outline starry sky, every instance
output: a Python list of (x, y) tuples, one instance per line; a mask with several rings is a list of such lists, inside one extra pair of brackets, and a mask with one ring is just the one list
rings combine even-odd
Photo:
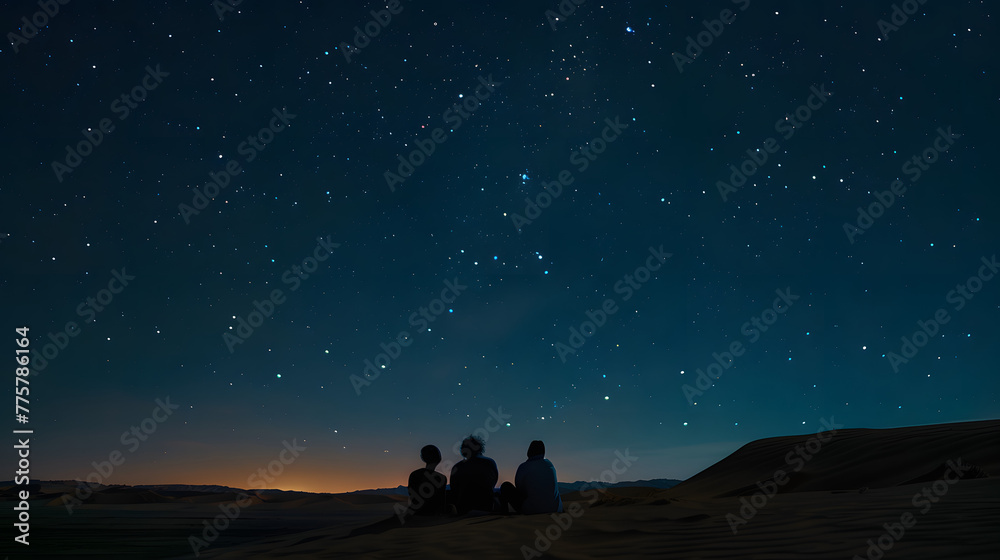
[(266, 487), (331, 492), (404, 484), (423, 445), (435, 443), (450, 462), (454, 443), (477, 429), (509, 481), (532, 439), (542, 439), (562, 481), (598, 479), (621, 451), (637, 458), (620, 479), (687, 478), (755, 438), (817, 432), (826, 418), (853, 429), (997, 418), (1000, 387), (995, 356), (1000, 280), (993, 281), (998, 238), (996, 14), (987, 1), (927, 2), (908, 15), (890, 2), (809, 3), (738, 0), (609, 3), (533, 2), (402, 2), (385, 3), (269, 2), (71, 2), (44, 19), (36, 2), (7, 2), (0, 11), (8, 42), (0, 49), (6, 110), (0, 186), (0, 294), (11, 356), (17, 327), (28, 326), (31, 354), (29, 422), (8, 421), (12, 429), (33, 429), (32, 479), (85, 479), (116, 451), (124, 459), (100, 480), (117, 484), (222, 484), (245, 488), (289, 446), (303, 448)]

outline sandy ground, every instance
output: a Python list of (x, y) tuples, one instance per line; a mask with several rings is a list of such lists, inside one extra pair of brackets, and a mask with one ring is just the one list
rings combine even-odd
[[(463, 559), (522, 558), (582, 559), (643, 557), (697, 559), (746, 558), (785, 559), (868, 558), (869, 540), (881, 542), (887, 551), (872, 550), (871, 559), (917, 559), (1000, 558), (1000, 420), (882, 430), (841, 430), (817, 440), (810, 434), (754, 441), (710, 468), (672, 489), (626, 488), (564, 496), (570, 513), (558, 517), (481, 515), (461, 518), (411, 519), (401, 528), (383, 522), (392, 515), (393, 497), (294, 494), (273, 502), (254, 499), (200, 554), (200, 558), (220, 559), (269, 558)], [(194, 498), (159, 497), (148, 491), (122, 491), (94, 498), (95, 503), (76, 507), (72, 516), (61, 506), (57, 488), (45, 488), (52, 495), (32, 503), (31, 555), (15, 549), (12, 558), (195, 558), (188, 537), (203, 537), (204, 522), (220, 514), (219, 505), (232, 504), (232, 495)], [(788, 452), (807, 444), (816, 452), (807, 459), (788, 461)], [(952, 474), (957, 466), (965, 478)]]

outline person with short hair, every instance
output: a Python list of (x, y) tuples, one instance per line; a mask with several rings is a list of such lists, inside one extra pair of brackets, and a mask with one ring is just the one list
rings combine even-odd
[(416, 470), (411, 473), (408, 480), (409, 508), (415, 515), (434, 515), (447, 513), (446, 488), (447, 481), (445, 476), (435, 470), (442, 459), (440, 451), (435, 445), (426, 445), (421, 449), (420, 457), (426, 466)]

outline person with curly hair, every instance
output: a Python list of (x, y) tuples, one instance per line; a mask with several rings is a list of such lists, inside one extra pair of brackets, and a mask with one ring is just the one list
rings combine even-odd
[(484, 456), (485, 446), (483, 439), (475, 435), (471, 435), (464, 439), (461, 445), (461, 453), (464, 459), (452, 467), (450, 481), (451, 485), (450, 492), (451, 496), (449, 501), (456, 506), (457, 513), (462, 514), (475, 510), (491, 512), (497, 509), (494, 496), (494, 488), (498, 479), (498, 469), (494, 459)]

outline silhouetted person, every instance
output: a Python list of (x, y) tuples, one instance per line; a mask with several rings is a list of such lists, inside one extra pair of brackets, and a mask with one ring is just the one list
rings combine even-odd
[(452, 498), (450, 501), (454, 504), (459, 514), (464, 514), (471, 510), (494, 511), (494, 488), (498, 479), (498, 469), (494, 460), (483, 455), (485, 444), (482, 439), (472, 434), (463, 440), (461, 447), (461, 453), (464, 459), (455, 465), (452, 469), (450, 478)]
[(501, 512), (508, 513), (507, 505), (512, 506), (515, 511), (525, 514), (564, 512), (559, 490), (555, 468), (551, 462), (544, 458), (545, 449), (543, 441), (536, 440), (531, 442), (527, 451), (528, 460), (521, 464), (516, 471), (514, 484), (505, 481), (500, 489)]
[(446, 492), (447, 481), (445, 476), (435, 470), (442, 458), (439, 449), (433, 445), (428, 445), (421, 448), (420, 459), (426, 463), (425, 468), (417, 469), (411, 473), (408, 480), (409, 508), (417, 515), (430, 515), (443, 514), (448, 511)]

